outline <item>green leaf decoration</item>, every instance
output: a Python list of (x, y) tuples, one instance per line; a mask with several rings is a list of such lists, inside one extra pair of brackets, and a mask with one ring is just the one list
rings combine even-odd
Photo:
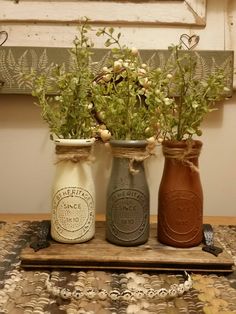
[(196, 59), (196, 65), (194, 73), (194, 79), (199, 80), (206, 80), (208, 76), (210, 71), (208, 66), (204, 58), (203, 58), (196, 52), (195, 51)]
[(10, 51), (8, 52), (6, 61), (8, 65), (11, 70), (15, 70), (14, 69), (16, 65), (16, 62), (14, 56), (12, 52), (12, 50), (8, 50)]
[(11, 88), (12, 84), (12, 78), (7, 66), (6, 57), (6, 51), (0, 49), (0, 71), (2, 79), (3, 80), (5, 84), (8, 84)]

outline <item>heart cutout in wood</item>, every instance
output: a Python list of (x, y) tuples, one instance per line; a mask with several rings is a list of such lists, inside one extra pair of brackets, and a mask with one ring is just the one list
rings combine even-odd
[(0, 31), (0, 46), (1, 46), (7, 41), (8, 37), (8, 33), (5, 31)]
[(182, 34), (180, 38), (181, 43), (189, 50), (194, 49), (197, 45), (199, 43), (200, 37), (198, 35), (194, 35), (190, 36), (186, 34)]

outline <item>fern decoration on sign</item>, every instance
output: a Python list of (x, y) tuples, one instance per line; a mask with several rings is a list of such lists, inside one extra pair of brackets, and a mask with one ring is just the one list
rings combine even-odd
[(10, 73), (6, 65), (7, 64), (6, 59), (6, 52), (4, 50), (0, 50), (0, 70), (1, 76), (5, 84), (9, 85), (11, 87), (13, 84), (12, 78)]
[(195, 52), (196, 60), (196, 64), (194, 74), (195, 72), (194, 79), (205, 80), (206, 80), (209, 75), (209, 68), (205, 59), (198, 54), (199, 53)]

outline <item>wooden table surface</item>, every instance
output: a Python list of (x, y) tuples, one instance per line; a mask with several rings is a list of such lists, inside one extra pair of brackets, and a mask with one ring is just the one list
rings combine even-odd
[[(11, 222), (23, 220), (43, 220), (50, 219), (50, 214), (44, 213), (45, 214), (40, 213), (32, 214), (14, 214), (0, 213), (0, 220), (2, 221), (6, 221)], [(236, 216), (205, 216), (204, 219), (204, 223), (209, 223), (215, 225), (236, 225)], [(97, 214), (96, 216), (96, 220), (99, 221), (104, 221), (105, 217), (104, 214)], [(151, 217), (151, 221), (152, 223), (156, 222), (157, 218), (157, 216), (153, 215)]]

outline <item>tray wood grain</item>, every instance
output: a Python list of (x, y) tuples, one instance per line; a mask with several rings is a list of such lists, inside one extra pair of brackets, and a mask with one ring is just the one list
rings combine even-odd
[[(104, 269), (137, 270), (187, 270), (196, 271), (219, 272), (231, 272), (234, 263), (232, 258), (225, 250), (216, 257), (206, 252), (202, 251), (202, 245), (191, 248), (175, 248), (161, 244), (157, 241), (156, 230), (156, 224), (151, 224), (150, 233), (148, 242), (142, 245), (134, 247), (124, 247), (113, 245), (105, 240), (105, 233), (104, 222), (96, 222), (96, 230), (95, 237), (91, 240), (85, 243), (77, 244), (64, 244), (51, 241), (50, 247), (35, 252), (29, 246), (23, 249), (21, 253), (21, 266), (25, 268), (67, 268), (90, 269)], [(221, 246), (215, 241), (217, 246)]]

